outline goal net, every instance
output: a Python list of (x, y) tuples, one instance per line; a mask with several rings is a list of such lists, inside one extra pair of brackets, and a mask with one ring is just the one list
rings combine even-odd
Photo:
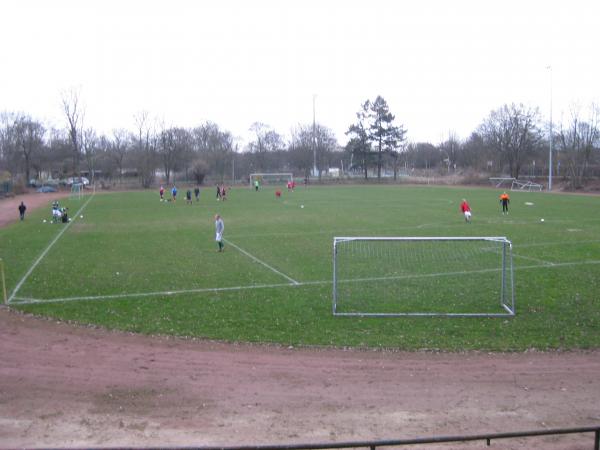
[(293, 181), (293, 173), (251, 173), (250, 176), (250, 185), (254, 186), (255, 181), (258, 181), (260, 185), (281, 185), (285, 186), (289, 182)]
[(333, 315), (370, 316), (510, 316), (515, 315), (512, 252), (511, 242), (505, 237), (335, 237), (333, 244)]
[(71, 187), (70, 198), (80, 200), (83, 194), (83, 185), (80, 183), (73, 183)]
[(542, 191), (543, 187), (541, 184), (536, 183), (529, 181), (520, 181), (516, 179), (512, 181), (511, 190), (514, 191), (518, 190), (525, 191)]

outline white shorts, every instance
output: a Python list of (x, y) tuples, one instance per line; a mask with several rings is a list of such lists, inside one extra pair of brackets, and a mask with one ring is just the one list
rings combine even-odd
[(222, 240), (222, 233), (216, 233), (216, 238), (214, 239), (218, 242), (221, 242)]
[(466, 211), (465, 210), (464, 215), (466, 219), (470, 219), (471, 217), (471, 213), (470, 211)]

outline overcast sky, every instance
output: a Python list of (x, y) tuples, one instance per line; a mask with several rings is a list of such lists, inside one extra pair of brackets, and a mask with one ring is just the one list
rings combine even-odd
[(554, 122), (567, 117), (573, 104), (585, 108), (593, 102), (600, 103), (600, 0), (530, 1), (339, 0), (208, 1), (6, 0), (0, 2), (0, 110), (25, 112), (45, 122), (62, 128), (61, 91), (78, 88), (85, 110), (85, 126), (107, 133), (116, 128), (134, 129), (134, 115), (144, 109), (168, 125), (191, 127), (210, 119), (239, 137), (243, 147), (251, 123), (262, 121), (284, 135), (300, 123), (312, 123), (314, 93), (317, 121), (333, 130), (342, 145), (348, 140), (344, 134), (364, 100), (383, 95), (398, 123), (405, 125), (409, 141), (440, 143), (452, 132), (464, 140), (492, 110), (511, 102), (537, 107), (548, 121), (552, 96)]

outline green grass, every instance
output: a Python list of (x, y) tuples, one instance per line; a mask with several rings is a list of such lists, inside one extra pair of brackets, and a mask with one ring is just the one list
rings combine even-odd
[[(497, 190), (468, 188), (387, 186), (301, 187), (277, 200), (272, 189), (232, 189), (227, 202), (216, 202), (211, 188), (202, 191), (200, 204), (160, 203), (156, 191), (98, 194), (89, 203), (21, 285), (10, 307), (58, 319), (148, 334), (166, 334), (224, 340), (299, 345), (320, 345), (458, 350), (507, 350), (600, 347), (600, 201), (600, 197), (518, 192), (511, 193), (510, 216), (501, 216)], [(332, 316), (332, 237), (351, 236), (506, 236), (513, 242), (517, 316), (510, 318), (467, 318), (415, 317), (392, 318), (340, 317)], [(410, 293), (410, 302), (383, 306), (416, 308), (424, 311), (443, 304), (449, 310), (488, 308), (490, 299), (496, 303), (498, 286), (493, 280), (466, 275), (407, 280), (399, 284)], [(50, 208), (29, 213), (27, 220), (0, 230), (0, 256), (5, 260), (8, 291), (12, 291), (65, 225), (42, 223)], [(367, 309), (399, 286), (373, 283), (355, 288), (365, 296)], [(225, 218), (225, 238), (231, 242), (222, 254), (215, 251), (213, 215), (218, 212)], [(474, 212), (473, 224), (465, 224), (457, 208), (462, 197), (468, 198)], [(67, 202), (72, 214), (87, 202), (86, 198)], [(436, 262), (429, 261), (420, 268), (435, 272)], [(272, 268), (267, 267), (238, 250), (233, 244)], [(453, 262), (440, 261), (436, 264), (446, 270)], [(34, 298), (40, 303), (18, 304)], [(292, 287), (289, 278), (301, 283)], [(73, 300), (82, 297), (99, 297), (85, 300)]]

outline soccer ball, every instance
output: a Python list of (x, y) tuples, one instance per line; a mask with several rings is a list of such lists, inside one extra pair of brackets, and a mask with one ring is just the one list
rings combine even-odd
[(304, 207), (304, 205), (302, 205), (299, 207), (303, 209)]
[(540, 222), (544, 222), (544, 219), (542, 218), (541, 217)]
[(44, 223), (48, 222), (44, 219), (43, 222)]

